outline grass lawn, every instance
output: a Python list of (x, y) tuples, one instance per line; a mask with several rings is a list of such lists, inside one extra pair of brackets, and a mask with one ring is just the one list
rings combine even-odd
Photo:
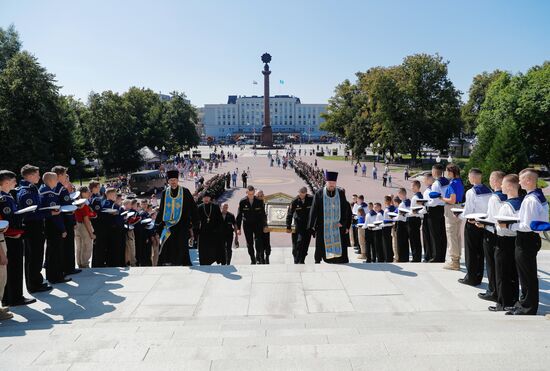
[(345, 157), (343, 156), (322, 156), (324, 157), (319, 157), (326, 160), (341, 161), (345, 161)]

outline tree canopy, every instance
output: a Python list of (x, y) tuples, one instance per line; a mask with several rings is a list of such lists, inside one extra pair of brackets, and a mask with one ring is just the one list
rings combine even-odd
[(439, 150), (447, 150), (450, 139), (459, 133), (461, 125), (459, 92), (448, 78), (448, 64), (440, 55), (417, 54), (405, 58), (400, 66), (371, 68), (365, 72), (356, 73), (357, 80), (354, 84), (347, 80), (336, 87), (334, 96), (330, 99), (323, 128), (343, 138), (352, 149), (355, 156), (359, 156), (371, 144), (392, 155), (397, 152), (410, 154), (414, 161), (420, 155), (422, 148), (426, 146)]
[(98, 159), (107, 173), (133, 171), (143, 163), (138, 150), (144, 146), (166, 148), (166, 154), (175, 154), (186, 148), (198, 145), (199, 137), (196, 131), (197, 115), (196, 109), (187, 100), (184, 93), (174, 92), (170, 100), (162, 101), (157, 93), (150, 89), (133, 87), (121, 94), (110, 91), (90, 94), (87, 102), (83, 103), (70, 96), (61, 95), (54, 75), (48, 72), (31, 53), (21, 50), (21, 43), (14, 26), (5, 29), (0, 28), (0, 133), (0, 167), (16, 171), (24, 164), (31, 163), (46, 169), (56, 164), (69, 164), (72, 157), (81, 166), (84, 159)]

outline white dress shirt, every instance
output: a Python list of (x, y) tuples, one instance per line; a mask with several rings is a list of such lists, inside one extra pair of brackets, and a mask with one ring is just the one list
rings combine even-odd
[(488, 188), (478, 184), (479, 191), (476, 192), (476, 186), (472, 187), (467, 191), (465, 196), (466, 200), (463, 213), (460, 216), (461, 219), (466, 219), (465, 216), (469, 214), (476, 213), (487, 213), (488, 205), (490, 197), (491, 199), (492, 193), (489, 189), (488, 193), (487, 190)]
[[(487, 219), (495, 223), (496, 223), (494, 217), (497, 215), (503, 215), (500, 212), (501, 208), (505, 203), (505, 196), (501, 198), (502, 192), (496, 192), (491, 195), (488, 202), (487, 213), (488, 216)], [(487, 224), (484, 228), (493, 233), (495, 232), (495, 228)]]
[[(421, 197), (415, 193), (411, 199), (411, 205), (410, 207), (412, 212), (412, 208), (414, 207), (421, 206), (424, 206), (420, 204), (418, 204), (415, 202), (419, 199), (424, 199), (425, 196), (420, 193), (423, 196)], [(419, 213), (423, 210), (419, 210), (416, 214), (411, 212), (407, 216), (410, 217), (418, 217), (422, 218), (423, 217), (422, 213)]]
[(548, 202), (540, 196), (543, 193), (538, 189), (528, 193), (525, 197), (521, 205), (518, 215), (520, 219), (519, 223), (512, 224), (512, 231), (528, 232), (532, 232), (529, 224), (533, 221), (543, 221), (548, 222), (549, 219), (548, 214), (549, 211), (548, 206)]
[[(502, 204), (497, 214), (495, 215), (501, 216), (505, 216), (518, 217), (519, 213), (519, 210), (515, 210), (513, 206), (508, 202), (504, 201)], [(497, 234), (498, 236), (513, 237), (517, 236), (517, 232), (509, 228), (501, 228), (497, 223), (496, 228)]]
[[(383, 212), (383, 219), (381, 220), (390, 220), (394, 221), (397, 219), (393, 219), (387, 214), (390, 212), (388, 208), (386, 207)], [(392, 223), (384, 223), (383, 222), (382, 227), (387, 228), (387, 227), (391, 227), (394, 225), (393, 221)]]
[[(406, 209), (410, 209), (411, 204), (409, 199), (405, 199), (407, 200), (402, 200), (398, 207), (398, 209), (396, 212), (398, 212), (398, 216), (396, 219), (397, 221), (406, 222), (408, 217), (407, 213), (406, 215), (402, 215), (398, 210), (401, 209), (401, 210)], [(409, 204), (409, 206), (406, 206), (407, 201)]]
[[(431, 187), (431, 192), (437, 192), (444, 196), (448, 187), (448, 184), (443, 186), (440, 182), (438, 178), (437, 180), (435, 180)], [(440, 206), (444, 206), (445, 202), (442, 200), (438, 198), (434, 199), (432, 199), (429, 206), (432, 207)]]

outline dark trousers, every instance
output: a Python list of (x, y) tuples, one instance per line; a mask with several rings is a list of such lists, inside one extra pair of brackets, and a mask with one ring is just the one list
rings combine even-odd
[(141, 262), (141, 266), (151, 266), (153, 265), (152, 258), (152, 245), (151, 236), (145, 233), (144, 238), (143, 246), (144, 250), (144, 254)]
[(92, 264), (92, 268), (100, 268), (106, 266), (106, 237), (105, 228), (101, 222), (97, 221), (92, 223), (96, 237), (93, 244)]
[(222, 238), (223, 242), (224, 249), (225, 255), (225, 260), (224, 265), (229, 265), (231, 264), (232, 254), (233, 234), (234, 233), (226, 235)]
[(44, 279), (41, 272), (43, 267), (44, 259), (44, 246), (45, 242), (44, 227), (44, 220), (39, 221), (31, 221), (25, 222), (24, 230), (25, 230), (24, 238), (25, 246), (25, 276), (27, 288), (31, 291), (36, 289), (43, 285)]
[(311, 232), (306, 229), (300, 230), (292, 234), (293, 243), (294, 251), (293, 249), (294, 263), (297, 264), (305, 264), (305, 259), (307, 255), (311, 239)]
[(403, 221), (398, 221), (396, 229), (397, 239), (398, 262), (409, 262), (409, 239), (407, 222)]
[(261, 226), (249, 225), (244, 225), (243, 227), (249, 255), (252, 263), (260, 262), (264, 263), (263, 238), (263, 229)]
[(494, 257), (495, 263), (495, 275), (498, 298), (498, 303), (501, 308), (512, 306), (518, 301), (519, 289), (518, 275), (515, 260), (515, 237), (497, 236), (497, 244)]
[(7, 280), (3, 297), (2, 302), (4, 306), (9, 306), (15, 304), (23, 299), (23, 258), (24, 254), (23, 243), (23, 239), (20, 237), (19, 239), (5, 238), (7, 247), (7, 256), (8, 260), (7, 271)]
[(485, 230), (477, 227), (473, 224), (467, 222), (465, 226), (464, 235), (465, 257), (466, 273), (464, 280), (468, 283), (474, 285), (478, 285), (482, 282), (484, 267), (483, 239)]
[(358, 229), (356, 227), (352, 227), (351, 230), (352, 232), (353, 230), (353, 235), (354, 243), (353, 247), (357, 247), (361, 246), (359, 244), (358, 233)]
[(493, 295), (496, 299), (498, 296), (498, 291), (496, 283), (495, 268), (495, 251), (497, 243), (497, 235), (487, 230), (484, 230), (483, 243), (483, 248), (485, 263), (485, 267), (488, 279), (488, 286), (487, 293)]
[(297, 249), (297, 244), (296, 246), (297, 240), (297, 233), (292, 231), (291, 236), (292, 250), (292, 254), (294, 258), (295, 264), (298, 264), (296, 263)]
[(74, 228), (75, 224), (74, 220), (72, 216), (65, 216), (64, 221), (65, 227), (67, 234), (63, 244), (63, 268), (65, 275), (69, 274), (75, 271), (75, 237)]
[(445, 257), (447, 245), (445, 222), (444, 211), (444, 206), (437, 206), (433, 207), (430, 207), (429, 218), (428, 218), (430, 238), (432, 251), (431, 256), (434, 262), (445, 262)]
[[(136, 266), (145, 266), (146, 259), (145, 254), (145, 241), (144, 228), (139, 225), (137, 225), (134, 230), (135, 244)], [(150, 261), (150, 256), (149, 259)]]
[(46, 273), (46, 279), (51, 283), (61, 282), (64, 278), (63, 263), (63, 244), (64, 240), (62, 237), (61, 233), (56, 227), (52, 220), (46, 220), (45, 224), (46, 238), (46, 256), (47, 260)]
[(516, 306), (521, 313), (535, 316), (538, 310), (539, 298), (539, 286), (537, 274), (537, 265), (536, 256), (541, 247), (541, 240), (539, 234), (532, 232), (518, 232), (516, 239), (515, 259), (516, 263), (519, 280), (521, 287), (521, 296)]
[(410, 243), (410, 247), (412, 256), (412, 262), (420, 262), (422, 253), (422, 246), (420, 230), (421, 228), (421, 219), (418, 217), (409, 217), (407, 221), (409, 239)]
[(265, 257), (269, 257), (271, 253), (270, 235), (269, 231), (268, 233), (264, 233), (263, 240), (263, 248)]
[(125, 266), (124, 257), (125, 248), (124, 241), (124, 230), (118, 227), (112, 227), (107, 230), (105, 242), (107, 248), (106, 259), (106, 267), (121, 267)]
[(391, 236), (392, 227), (383, 227), (382, 230), (382, 244), (384, 252), (384, 261), (387, 262), (393, 262), (394, 254), (393, 255), (392, 242), (392, 234)]
[(367, 262), (371, 262), (376, 261), (376, 258), (374, 246), (374, 233), (373, 231), (368, 229), (364, 229), (365, 237), (365, 244), (366, 260)]
[(373, 231), (373, 235), (372, 256), (373, 262), (385, 262), (385, 256), (384, 252), (382, 230), (375, 230)]
[(428, 214), (426, 214), (423, 219), (422, 224), (422, 240), (424, 252), (424, 260), (429, 262), (432, 258), (432, 250), (430, 234), (428, 218), (429, 218)]

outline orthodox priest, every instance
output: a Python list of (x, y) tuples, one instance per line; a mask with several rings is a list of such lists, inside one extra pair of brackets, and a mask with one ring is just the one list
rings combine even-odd
[(347, 249), (349, 243), (349, 239), (348, 235), (351, 224), (351, 210), (350, 205), (347, 201), (344, 189), (336, 188), (338, 172), (325, 171), (325, 186), (317, 191), (314, 196), (308, 223), (308, 227), (316, 237), (315, 263), (319, 264), (322, 258), (327, 263), (349, 263)]
[(159, 211), (158, 211), (155, 223), (160, 237), (160, 252), (158, 265), (177, 265), (190, 266), (192, 265), (189, 253), (189, 238), (192, 237), (192, 228), (197, 225), (198, 221), (196, 204), (190, 192), (187, 188), (178, 185), (179, 173), (177, 170), (168, 170), (167, 173), (168, 186), (162, 193)]
[(225, 260), (225, 251), (222, 239), (224, 222), (220, 208), (217, 204), (212, 203), (212, 191), (207, 191), (204, 195), (202, 201), (203, 203), (198, 206), (198, 218), (199, 222), (198, 231), (198, 248), (200, 265), (211, 265), (214, 263), (224, 264)]

